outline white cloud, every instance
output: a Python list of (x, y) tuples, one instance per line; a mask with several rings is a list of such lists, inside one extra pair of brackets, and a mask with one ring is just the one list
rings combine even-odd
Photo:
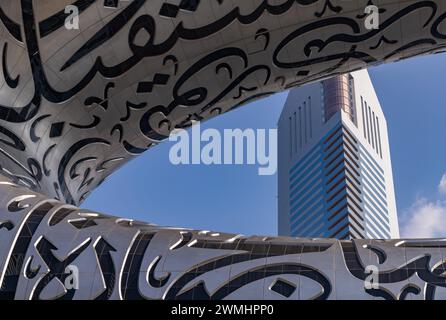
[(445, 237), (446, 233), (446, 202), (442, 201), (431, 202), (425, 199), (418, 199), (408, 211), (405, 215), (405, 217), (402, 222), (401, 237), (406, 238), (430, 238)]
[(446, 172), (442, 177), (438, 186), (439, 193), (440, 192), (446, 194)]

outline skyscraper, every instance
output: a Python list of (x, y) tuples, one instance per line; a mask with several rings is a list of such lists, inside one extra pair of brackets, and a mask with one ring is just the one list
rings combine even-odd
[(278, 147), (279, 205), (279, 234), (306, 237), (329, 237), (342, 239), (357, 238), (398, 238), (399, 234), (389, 145), (386, 120), (367, 71), (361, 70), (291, 90), (279, 120), (278, 129), (279, 143)]

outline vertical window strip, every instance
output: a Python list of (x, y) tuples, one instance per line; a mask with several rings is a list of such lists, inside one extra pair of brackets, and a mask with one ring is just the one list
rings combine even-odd
[(296, 153), (297, 151), (297, 125), (296, 112), (294, 112), (294, 148)]
[(304, 106), (304, 127), (305, 141), (305, 145), (307, 142), (307, 110), (306, 103), (305, 100), (303, 104)]
[(303, 144), (302, 137), (303, 139), (302, 132), (302, 116), (301, 107), (299, 107), (299, 127), (300, 143), (300, 148), (302, 149)]
[(357, 113), (356, 106), (355, 102), (354, 79), (350, 74), (349, 77), (349, 98), (351, 114), (351, 119), (353, 123), (357, 126)]
[[(368, 106), (369, 126), (370, 126), (371, 140), (372, 147), (375, 148), (374, 137), (373, 133), (372, 118), (371, 110), (370, 106)], [(370, 139), (369, 142), (370, 144)]]
[(376, 153), (379, 154), (378, 141), (376, 126), (376, 117), (373, 111), (373, 124), (375, 140), (375, 144), (376, 148), (375, 149)]
[(363, 126), (364, 138), (367, 139), (366, 130), (365, 118), (364, 105), (363, 97), (361, 95), (361, 100), (362, 114)]
[(382, 154), (381, 139), (380, 132), (379, 119), (378, 117), (376, 118), (377, 124), (378, 137), (379, 145), (379, 153), (381, 158), (382, 158)]
[(293, 145), (292, 128), (292, 120), (290, 116), (289, 119), (289, 129), (290, 145), (290, 158), (292, 158)]
[(325, 96), (324, 89), (322, 83), (320, 84), (321, 88), (321, 113), (322, 123), (325, 123)]
[(309, 107), (309, 112), (310, 128), (310, 140), (313, 136), (312, 119), (312, 111), (311, 96), (308, 97)]

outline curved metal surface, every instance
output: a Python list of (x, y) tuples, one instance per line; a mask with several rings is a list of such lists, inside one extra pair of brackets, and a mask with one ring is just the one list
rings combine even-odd
[[(364, 240), (342, 241), (331, 239), (310, 239), (263, 237), (247, 237), (240, 235), (182, 229), (164, 228), (149, 224), (104, 215), (67, 205), (16, 185), (5, 179), (0, 179), (2, 191), (0, 198), (1, 218), (0, 267), (2, 271), (0, 299), (201, 299), (376, 299), (446, 299), (446, 279), (444, 275), (446, 264), (446, 240)], [(68, 266), (78, 268), (78, 289), (67, 290)], [(374, 271), (374, 282), (369, 276)]]
[[(380, 29), (366, 30), (364, 8), (374, 1), (309, 0), (255, 1), (144, 0), (120, 1), (79, 0), (75, 2), (80, 12), (79, 30), (67, 30), (63, 24), (67, 16), (63, 9), (74, 1), (38, 0), (0, 0), (1, 67), (0, 72), (0, 166), (4, 180), (1, 184), (0, 247), (1, 279), (0, 298), (34, 299), (75, 298), (93, 299), (122, 298), (206, 299), (229, 298), (398, 298), (443, 298), (444, 241), (365, 241), (343, 242), (325, 239), (250, 238), (165, 228), (89, 213), (71, 206), (77, 205), (110, 174), (130, 159), (165, 139), (173, 129), (188, 127), (193, 120), (205, 120), (236, 108), (261, 97), (312, 81), (375, 64), (443, 50), (446, 40), (446, 3), (440, 0), (424, 1), (385, 0), (375, 1), (380, 10)], [(78, 266), (84, 279), (79, 290), (66, 291), (61, 285), (66, 277), (65, 268), (72, 264)], [(364, 284), (368, 265), (378, 265), (380, 287), (366, 290)]]

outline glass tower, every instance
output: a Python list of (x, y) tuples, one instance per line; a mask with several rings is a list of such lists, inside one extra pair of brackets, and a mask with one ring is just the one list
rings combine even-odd
[(359, 238), (372, 238), (376, 239), (399, 238), (399, 234), (386, 121), (367, 71), (362, 70), (291, 90), (279, 120), (279, 171), (279, 234), (285, 236), (314, 237), (324, 237), (344, 239)]

